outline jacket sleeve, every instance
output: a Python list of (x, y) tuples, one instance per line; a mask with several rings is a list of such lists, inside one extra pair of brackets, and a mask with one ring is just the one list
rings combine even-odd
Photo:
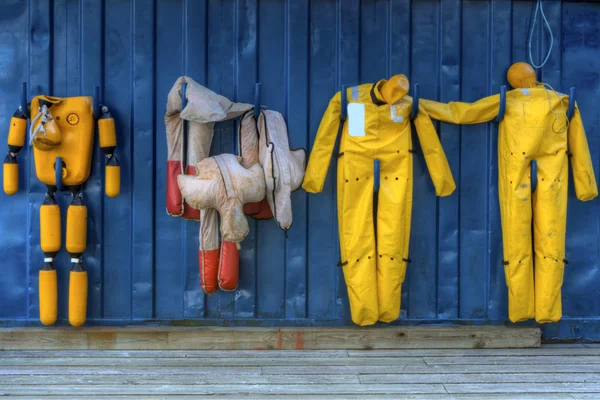
[[(473, 103), (456, 102), (442, 103), (425, 99), (420, 99), (419, 104), (419, 108), (424, 110), (432, 118), (440, 121), (457, 124), (473, 124), (487, 122), (493, 120), (498, 114), (500, 99), (500, 94), (495, 95), (483, 98)], [(507, 92), (507, 97), (510, 95)]]
[(419, 107), (419, 111), (414, 121), (415, 126), (428, 169), (438, 196), (447, 196), (453, 193), (456, 188), (455, 182), (445, 154), (434, 126), (429, 116), (422, 107)]
[(312, 193), (320, 193), (324, 185), (332, 154), (340, 125), (340, 102), (341, 96), (339, 91), (330, 101), (325, 113), (320, 123), (310, 156), (302, 186), (305, 191)]
[(568, 134), (568, 145), (571, 156), (571, 165), (573, 170), (574, 184), (577, 198), (582, 201), (586, 201), (594, 199), (598, 195), (598, 191), (593, 166), (584, 128), (579, 110), (576, 104), (574, 113), (569, 125)]

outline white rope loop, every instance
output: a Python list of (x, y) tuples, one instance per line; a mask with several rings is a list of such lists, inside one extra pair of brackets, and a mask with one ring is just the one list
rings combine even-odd
[[(554, 39), (552, 30), (546, 17), (543, 8), (542, 0), (538, 0), (535, 12), (528, 43), (528, 54), (530, 62), (533, 67), (537, 69), (542, 68), (548, 61), (552, 51), (554, 43)], [(543, 19), (546, 27), (550, 34), (551, 42), (544, 61), (540, 65), (536, 65), (533, 60), (532, 53), (532, 46), (533, 32), (534, 32), (538, 17), (538, 13), (541, 13)]]
[[(39, 108), (37, 114), (32, 121), (30, 125), (30, 137), (29, 144), (30, 148), (33, 144), (33, 141), (36, 135), (40, 134), (46, 135), (45, 125), (48, 121), (53, 119), (52, 115), (48, 112), (46, 104)], [(41, 117), (41, 122), (34, 130), (34, 126)]]

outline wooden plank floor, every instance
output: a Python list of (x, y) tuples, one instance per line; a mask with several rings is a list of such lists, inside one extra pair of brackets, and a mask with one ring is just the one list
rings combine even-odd
[(235, 399), (272, 397), (281, 398), (330, 398), (463, 399), (600, 399), (600, 346), (578, 345), (543, 345), (538, 348), (518, 349), (334, 350), (151, 350), (10, 350), (0, 351), (0, 396), (27, 398), (133, 398), (196, 398), (206, 396)]

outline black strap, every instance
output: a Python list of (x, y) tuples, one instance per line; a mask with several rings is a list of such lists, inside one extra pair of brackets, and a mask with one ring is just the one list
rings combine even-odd
[(348, 264), (348, 261), (343, 262), (341, 261), (337, 263), (337, 266), (340, 267), (344, 266)]
[(381, 101), (376, 97), (375, 92), (375, 88), (376, 84), (373, 84), (372, 89), (371, 87), (370, 95), (373, 103), (379, 106), (386, 104), (385, 102)]
[(403, 258), (402, 261), (408, 263), (412, 262), (413, 261), (409, 258)]
[(345, 86), (342, 86), (341, 95), (341, 106), (340, 119), (342, 124), (344, 123), (347, 117), (347, 91)]

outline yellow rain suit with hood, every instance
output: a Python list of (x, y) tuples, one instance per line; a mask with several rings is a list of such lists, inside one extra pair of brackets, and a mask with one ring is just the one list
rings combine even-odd
[[(534, 318), (540, 323), (556, 322), (562, 317), (561, 294), (565, 261), (565, 239), (568, 184), (568, 160), (571, 159), (576, 193), (579, 200), (587, 201), (596, 197), (598, 192), (586, 136), (579, 111), (576, 105), (572, 120), (567, 124), (566, 113), (558, 113), (565, 110), (569, 101), (568, 96), (547, 90), (543, 84), (533, 82), (530, 87), (514, 89), (506, 93), (506, 109), (504, 117), (499, 125), (498, 148), (498, 180), (502, 227), (505, 276), (508, 288), (509, 318), (513, 323)], [(472, 103), (451, 102), (447, 104), (422, 99), (420, 104), (433, 119), (459, 124), (471, 124), (491, 121), (498, 115), (500, 95), (494, 95)], [(531, 160), (537, 163), (537, 186), (533, 194), (531, 186)], [(512, 77), (509, 70), (509, 79), (514, 86), (519, 86)], [(535, 273), (533, 266), (535, 256)]]
[[(340, 151), (337, 158), (338, 223), (343, 272), (347, 286), (353, 323), (360, 325), (370, 325), (378, 321), (389, 322), (398, 319), (400, 312), (400, 294), (409, 258), (409, 237), (411, 222), (413, 153), (410, 118), (413, 100), (407, 95), (408, 81), (402, 74), (388, 81), (382, 80), (374, 84), (364, 84), (346, 89), (348, 120), (341, 120), (341, 92), (336, 93), (330, 101), (317, 133), (303, 183), (306, 192), (317, 193), (322, 191), (337, 136), (341, 134)], [(419, 112), (414, 122), (437, 195), (448, 196), (455, 190), (455, 183), (434, 126), (426, 113)], [(375, 233), (373, 212), (374, 172), (374, 160), (379, 160), (381, 185), (378, 193), (377, 228)], [(400, 82), (392, 105), (385, 101), (382, 91), (387, 82), (391, 85)]]

